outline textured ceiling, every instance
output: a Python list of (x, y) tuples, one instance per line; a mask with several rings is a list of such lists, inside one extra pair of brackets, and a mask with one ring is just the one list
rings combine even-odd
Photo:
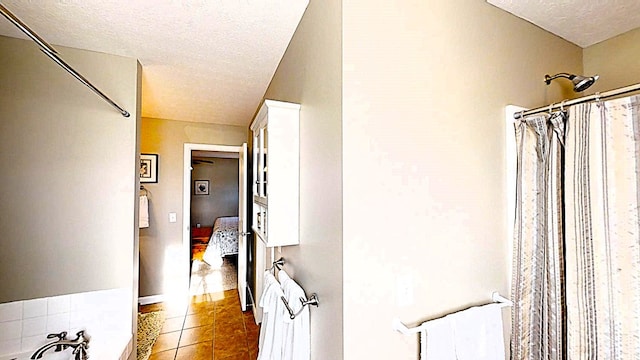
[[(137, 58), (143, 66), (143, 88), (142, 115), (148, 117), (247, 126), (251, 120), (293, 34), (308, 4), (308, 0), (152, 0), (118, 1), (94, 0), (2, 0), (2, 4), (11, 11), (50, 44), (59, 45)], [(0, 35), (22, 38), (26, 37), (0, 15)]]
[(640, 27), (640, 0), (634, 0), (497, 0), (487, 0), (487, 2), (526, 20), (583, 48), (597, 43), (634, 29)]

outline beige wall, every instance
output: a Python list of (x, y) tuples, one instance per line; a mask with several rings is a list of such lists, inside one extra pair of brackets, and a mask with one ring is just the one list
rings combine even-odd
[(640, 66), (638, 66), (638, 60), (640, 57), (640, 29), (636, 29), (606, 41), (591, 46), (584, 49), (584, 73), (588, 75), (600, 74), (600, 79), (589, 89), (589, 93), (600, 92), (635, 84), (640, 83)]
[(342, 359), (342, 228), (341, 153), (342, 149), (341, 128), (341, 0), (321, 1), (312, 0), (309, 5), (265, 95), (269, 99), (301, 103), (300, 122), (300, 246), (282, 247), (282, 254), (288, 263), (285, 267), (308, 293), (317, 292), (320, 298), (320, 307), (311, 309), (311, 349), (312, 359)]
[(194, 193), (193, 189), (195, 180), (209, 180), (209, 195), (192, 195), (191, 200), (191, 226), (194, 227), (199, 223), (203, 226), (212, 226), (216, 218), (226, 216), (238, 216), (238, 198), (239, 194), (238, 189), (239, 182), (238, 177), (238, 159), (214, 158), (205, 158), (205, 160), (214, 162), (214, 164), (204, 163), (193, 165), (191, 188), (191, 193)]
[(57, 47), (63, 58), (104, 92), (133, 115), (127, 119), (41, 53), (36, 45), (29, 41), (0, 37), (0, 157), (0, 208), (0, 302), (123, 287), (132, 287), (134, 267), (134, 248), (137, 237), (135, 214), (137, 198), (137, 126), (139, 122), (138, 80), (141, 74), (135, 59), (61, 47)]
[[(141, 152), (159, 154), (158, 184), (144, 184), (150, 194), (150, 228), (140, 229), (140, 297), (164, 294), (168, 287), (178, 285), (169, 282), (172, 275), (187, 272), (189, 259), (184, 257), (183, 236), (183, 156), (185, 143), (192, 143), (236, 146), (246, 142), (248, 130), (243, 127), (147, 118), (143, 118), (141, 133)], [(177, 223), (169, 223), (169, 212), (177, 213)]]
[[(534, 107), (564, 98), (559, 87), (547, 87), (542, 80), (545, 73), (582, 71), (582, 49), (481, 1), (458, 0), (433, 2), (415, 1), (374, 2), (362, 0), (343, 2), (343, 125), (344, 359), (417, 359), (417, 337), (405, 337), (391, 330), (391, 321), (396, 316), (412, 326), (426, 319), (476, 304), (487, 303), (493, 290), (508, 295), (510, 247), (506, 238), (505, 193), (505, 163), (504, 159), (505, 105), (512, 104)], [(414, 303), (404, 306), (398, 301), (398, 283), (412, 283)]]

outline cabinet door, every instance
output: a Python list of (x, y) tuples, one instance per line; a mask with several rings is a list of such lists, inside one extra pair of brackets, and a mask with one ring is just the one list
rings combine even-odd
[(258, 238), (265, 242), (266, 247), (294, 245), (299, 243), (299, 120), (300, 105), (295, 104), (269, 100), (265, 101), (250, 127), (253, 134), (254, 186), (253, 207), (253, 228)]

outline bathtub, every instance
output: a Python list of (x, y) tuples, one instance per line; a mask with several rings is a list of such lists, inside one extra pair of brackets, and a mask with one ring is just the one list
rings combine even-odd
[[(126, 339), (121, 335), (119, 340), (113, 333), (110, 339), (110, 343), (102, 343), (98, 341), (93, 342), (93, 338), (88, 350), (89, 360), (127, 360), (133, 349), (133, 340), (130, 334)], [(43, 354), (42, 360), (73, 360), (74, 356), (71, 348), (60, 352), (56, 352), (52, 349)], [(24, 352), (8, 355), (0, 355), (0, 360), (29, 360), (32, 355), (37, 349), (32, 351)]]

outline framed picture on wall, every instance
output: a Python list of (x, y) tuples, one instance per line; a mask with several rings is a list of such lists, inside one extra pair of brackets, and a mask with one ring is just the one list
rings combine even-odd
[(140, 170), (139, 174), (141, 183), (158, 183), (158, 154), (140, 154)]
[(195, 180), (194, 183), (194, 195), (209, 195), (209, 180)]

